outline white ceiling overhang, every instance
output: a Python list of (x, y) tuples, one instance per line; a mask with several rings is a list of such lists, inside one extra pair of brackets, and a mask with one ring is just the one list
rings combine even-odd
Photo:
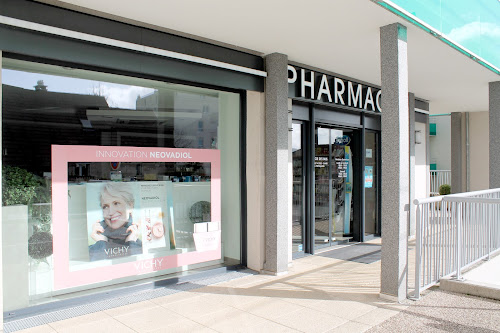
[[(219, 0), (213, 1), (199, 0), (177, 1), (153, 0), (134, 1), (130, 0), (65, 0), (64, 3), (103, 13), (114, 15), (122, 18), (177, 31), (241, 48), (249, 49), (262, 54), (278, 52), (288, 55), (289, 60), (380, 86), (380, 45), (379, 30), (382, 26), (398, 22), (408, 27), (408, 49), (409, 89), (418, 97), (430, 101), (431, 113), (445, 113), (461, 111), (488, 111), (488, 82), (500, 81), (500, 76), (426, 32), (369, 0), (319, 0), (309, 1), (287, 0), (257, 0), (249, 1)], [(51, 4), (64, 2), (51, 0)]]

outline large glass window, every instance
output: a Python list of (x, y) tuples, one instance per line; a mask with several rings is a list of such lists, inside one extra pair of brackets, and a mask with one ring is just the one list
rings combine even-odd
[(240, 100), (238, 94), (150, 80), (3, 58), (2, 79), (2, 146), (4, 311), (27, 307), (75, 292), (120, 283), (133, 283), (138, 280), (215, 265), (236, 264), (241, 261), (240, 198)]

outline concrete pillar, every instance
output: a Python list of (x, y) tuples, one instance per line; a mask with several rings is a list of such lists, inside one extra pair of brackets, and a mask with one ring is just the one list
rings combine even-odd
[(458, 112), (452, 112), (451, 115), (451, 185), (451, 193), (460, 193), (464, 192), (462, 178), (463, 174), (462, 161), (462, 113)]
[(288, 205), (288, 135), (288, 57), (282, 54), (274, 53), (265, 57), (267, 75), (265, 94), (265, 123), (266, 156), (265, 169), (265, 182), (266, 186), (265, 195), (266, 206), (265, 211), (265, 239), (266, 243), (265, 252), (264, 273), (281, 274), (288, 272), (288, 216), (289, 212)]
[(416, 211), (413, 202), (415, 198), (415, 184), (416, 180), (415, 163), (415, 96), (413, 93), (409, 93), (409, 157), (409, 194), (408, 231), (408, 236), (415, 236), (416, 231), (415, 220)]
[(405, 26), (395, 23), (380, 28), (382, 103), (382, 202), (382, 243), (381, 266), (381, 296), (400, 301), (406, 298), (407, 270), (407, 213), (405, 209), (409, 203), (409, 122), (407, 42), (407, 30)]
[(489, 83), (489, 186), (491, 189), (496, 188), (500, 188), (500, 81), (498, 81)]

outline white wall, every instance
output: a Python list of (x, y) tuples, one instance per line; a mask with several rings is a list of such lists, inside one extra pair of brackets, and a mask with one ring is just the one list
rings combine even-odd
[(425, 123), (421, 123), (415, 122), (415, 130), (420, 132), (420, 144), (415, 144), (415, 198), (422, 198), (429, 197), (429, 185), (428, 181), (429, 171), (429, 166), (426, 160), (426, 143), (427, 131)]
[(470, 191), (489, 189), (489, 116), (488, 112), (469, 112), (469, 138), (470, 160)]
[(437, 163), (437, 170), (451, 170), (451, 116), (430, 116), (430, 123), (435, 123), (437, 127), (436, 136), (430, 136), (430, 154), (431, 159), (430, 163)]
[(265, 109), (264, 105), (265, 99), (263, 93), (247, 91), (247, 163), (246, 167), (247, 177), (247, 267), (254, 270), (259, 271), (263, 268), (264, 259), (265, 233), (265, 218), (264, 214), (265, 210)]

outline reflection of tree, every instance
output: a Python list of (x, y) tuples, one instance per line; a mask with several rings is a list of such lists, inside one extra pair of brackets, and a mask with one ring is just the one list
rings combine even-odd
[(189, 148), (193, 147), (193, 139), (189, 139), (189, 137), (185, 135), (185, 130), (180, 130), (176, 129), (175, 131), (174, 138), (174, 147), (179, 148)]
[(116, 107), (114, 102), (111, 99), (109, 95), (104, 92), (104, 87), (100, 85), (102, 84), (99, 82), (97, 83), (97, 87), (94, 83), (92, 86), (90, 95), (102, 97), (105, 99), (109, 107)]

